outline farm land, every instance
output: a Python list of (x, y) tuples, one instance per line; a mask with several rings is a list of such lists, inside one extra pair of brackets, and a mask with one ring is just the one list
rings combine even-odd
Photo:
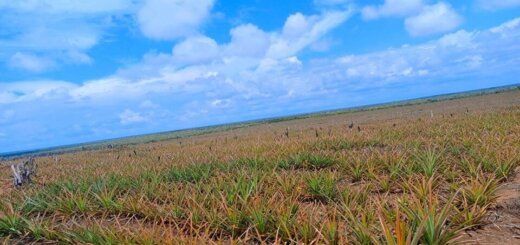
[(121, 144), (36, 157), (39, 172), (33, 184), (17, 188), (13, 187), (10, 165), (21, 160), (6, 158), (0, 162), (0, 241), (6, 244), (77, 244), (366, 244), (520, 244), (520, 89), (508, 91), (414, 104), (260, 123), (196, 135), (132, 144)]

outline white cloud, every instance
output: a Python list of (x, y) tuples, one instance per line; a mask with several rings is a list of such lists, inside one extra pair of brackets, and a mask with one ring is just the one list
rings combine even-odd
[[(30, 0), (8, 1), (0, 0), (0, 29), (3, 33), (0, 37), (0, 59), (6, 60), (17, 53), (36, 53), (48, 60), (47, 63), (53, 63), (57, 67), (60, 63), (89, 64), (93, 62), (86, 52), (97, 44), (104, 36), (106, 30), (113, 26), (112, 17), (123, 15), (134, 12), (135, 1), (115, 0), (107, 1), (99, 0), (85, 1), (63, 0)], [(44, 71), (43, 66), (36, 65), (30, 66), (33, 70)]]
[(507, 8), (512, 8), (520, 6), (520, 0), (477, 0), (476, 2), (477, 6), (484, 9), (493, 10)]
[(156, 39), (175, 39), (192, 35), (197, 33), (199, 27), (208, 18), (211, 9), (214, 3), (214, 0), (200, 0), (196, 1), (188, 0), (146, 0), (143, 6), (138, 13), (138, 20), (141, 30), (145, 36)]
[[(24, 30), (19, 34), (14, 34), (8, 39), (0, 40), (0, 46), (11, 49), (19, 49), (45, 51), (55, 51), (75, 49), (76, 50), (85, 50), (90, 48), (97, 44), (102, 35), (100, 26), (84, 23), (83, 20), (75, 19), (64, 21), (58, 17), (54, 16), (36, 16), (25, 16), (24, 21), (36, 22), (37, 24), (23, 23), (16, 27)], [(10, 30), (13, 32), (20, 30)]]
[(172, 53), (173, 53), (173, 58), (187, 64), (203, 63), (211, 60), (218, 56), (219, 52), (219, 48), (217, 43), (212, 39), (208, 37), (202, 36), (198, 36), (196, 37), (192, 37), (185, 40), (174, 46)]
[(146, 118), (145, 118), (140, 114), (129, 109), (126, 109), (126, 110), (118, 115), (120, 120), (120, 123), (124, 125), (136, 123), (146, 122)]
[(419, 14), (417, 15), (406, 18), (405, 23), (406, 30), (413, 36), (423, 36), (447, 32), (452, 30), (458, 27), (462, 22), (462, 17), (457, 14), (449, 4), (442, 2), (440, 2), (434, 5), (425, 6)]
[[(177, 65), (170, 54), (150, 55), (134, 66), (126, 68), (130, 72), (119, 72), (110, 76), (76, 85), (72, 83), (56, 81), (0, 82), (0, 104), (9, 104), (4, 107), (17, 112), (1, 129), (8, 134), (0, 146), (5, 150), (40, 142), (51, 143), (71, 143), (71, 137), (77, 142), (189, 127), (320, 110), (400, 99), (405, 99), (409, 96), (420, 96), (517, 83), (520, 76), (518, 69), (520, 65), (519, 21), (514, 20), (491, 29), (479, 31), (460, 31), (446, 35), (436, 40), (416, 45), (409, 45), (381, 51), (355, 55), (346, 55), (337, 59), (325, 58), (314, 60), (300, 60), (296, 54), (281, 58), (259, 57), (247, 67), (230, 65), (222, 51), (214, 60), (194, 65)], [(270, 44), (283, 36), (281, 31), (268, 33)], [(311, 31), (300, 34), (308, 37)], [(128, 104), (137, 106), (130, 110)], [(218, 49), (222, 49), (227, 45), (221, 44)], [(81, 125), (68, 127), (64, 125)]]
[(268, 74), (271, 72), (276, 72), (283, 73), (284, 71), (289, 72), (293, 72), (296, 70), (300, 69), (303, 63), (296, 56), (292, 56), (287, 58), (281, 59), (275, 59), (267, 58), (263, 59), (257, 69), (257, 73), (263, 73)]
[(55, 97), (67, 98), (69, 92), (73, 89), (78, 87), (75, 84), (63, 81), (42, 80), (40, 81), (23, 81), (12, 83), (4, 83), (0, 82), (0, 104), (9, 104), (13, 103), (47, 99), (50, 98), (57, 98)]
[(142, 102), (141, 103), (139, 106), (140, 108), (145, 109), (155, 109), (159, 108), (159, 105), (156, 104), (149, 100), (146, 100)]
[(299, 12), (288, 17), (284, 25), (281, 35), (276, 36), (269, 49), (266, 56), (267, 58), (276, 59), (286, 58), (294, 55), (311, 44), (317, 41), (333, 29), (346, 21), (352, 15), (352, 9), (342, 11), (334, 11), (326, 12), (319, 16), (305, 16)]
[(9, 66), (15, 68), (26, 70), (32, 72), (42, 72), (47, 70), (51, 68), (55, 65), (53, 60), (48, 58), (36, 56), (31, 54), (18, 52), (11, 56), (9, 62)]
[(224, 47), (224, 55), (228, 57), (261, 57), (264, 55), (270, 44), (270, 35), (252, 24), (244, 24), (236, 27), (230, 30), (231, 39), (230, 43), (226, 44)]
[(67, 53), (67, 61), (69, 61), (76, 64), (92, 64), (93, 62), (93, 61), (91, 57), (85, 53), (77, 50), (69, 50)]
[(407, 45), (400, 48), (360, 55), (350, 55), (342, 57), (336, 60), (340, 67), (344, 67), (344, 72), (340, 72), (335, 76), (340, 77), (344, 76), (343, 80), (350, 80), (355, 79), (359, 81), (359, 85), (362, 86), (363, 81), (377, 81), (380, 85), (403, 82), (408, 78), (421, 77), (422, 79), (433, 78), (447, 80), (461, 76), (470, 76), (475, 73), (481, 76), (490, 73), (498, 74), (506, 71), (511, 72), (512, 63), (519, 62), (506, 58), (508, 52), (520, 52), (520, 44), (516, 44), (515, 37), (520, 34), (520, 29), (516, 27), (512, 28), (502, 28), (512, 22), (508, 22), (497, 27), (478, 32), (470, 32), (462, 30), (454, 33), (447, 34), (437, 40), (419, 45)]
[[(382, 83), (397, 81), (402, 78), (442, 76), (479, 71), (483, 67), (495, 67), (502, 64), (499, 55), (506, 53), (511, 57), (510, 53), (520, 48), (517, 38), (520, 34), (519, 25), (520, 21), (516, 19), (493, 28), (480, 32), (460, 31), (445, 35), (435, 41), (420, 45), (409, 45), (394, 49), (361, 55), (348, 55), (336, 60), (323, 60), (310, 64), (302, 61), (295, 55), (278, 58), (260, 57), (247, 68), (231, 66), (227, 62), (225, 56), (218, 56), (213, 60), (194, 65), (176, 66), (164, 61), (171, 60), (173, 56), (164, 58), (161, 54), (155, 56), (158, 60), (148, 58), (138, 65), (126, 69), (139, 71), (137, 72), (120, 72), (108, 77), (86, 82), (80, 85), (57, 81), (41, 81), (0, 84), (0, 103), (11, 103), (52, 98), (64, 98), (68, 101), (79, 103), (83, 101), (117, 101), (134, 100), (145, 101), (153, 94), (165, 94), (186, 95), (201, 94), (212, 97), (214, 102), (218, 98), (228, 98), (234, 92), (248, 98), (262, 98), (280, 94), (289, 94), (308, 93), (314, 90), (319, 92), (323, 83), (334, 82), (342, 82), (354, 84), (358, 86), (376, 86), (377, 82)], [(274, 42), (283, 37), (283, 33), (269, 33), (270, 40)], [(299, 36), (309, 36), (318, 21), (313, 24), (309, 33), (303, 32)], [(498, 67), (495, 72), (499, 72), (507, 68)], [(218, 49), (226, 49), (228, 45), (221, 45)], [(147, 103), (142, 102), (142, 108), (147, 107)], [(143, 73), (142, 66), (149, 67)], [(203, 42), (212, 42), (202, 38)]]
[(370, 20), (377, 19), (383, 17), (389, 17), (394, 16), (405, 17), (419, 12), (423, 7), (423, 0), (385, 0), (383, 5), (375, 6), (367, 6), (362, 9), (362, 15), (364, 19)]
[[(219, 91), (221, 87), (229, 88), (234, 91), (239, 91), (245, 96), (268, 96), (254, 86), (247, 85), (251, 82), (257, 83), (265, 90), (277, 87), (277, 85), (266, 83), (272, 72), (289, 75), (293, 73), (293, 69), (301, 69), (303, 64), (296, 56), (298, 52), (319, 40), (331, 30), (346, 20), (351, 14), (350, 10), (345, 11), (325, 12), (321, 15), (307, 16), (299, 13), (289, 16), (281, 32), (266, 32), (251, 24), (246, 24), (235, 27), (230, 31), (231, 39), (229, 43), (219, 45), (213, 40), (204, 36), (195, 36), (184, 40), (173, 47), (172, 54), (149, 54), (144, 57), (143, 62), (121, 70), (112, 76), (84, 82), (81, 86), (70, 88), (67, 94), (73, 102), (89, 101), (106, 102), (128, 98), (144, 99), (147, 94), (164, 93), (186, 94), (202, 92), (209, 88)], [(295, 81), (284, 80), (279, 89), (286, 87), (297, 86), (304, 81), (299, 79)], [(287, 50), (283, 50), (281, 44), (288, 45)], [(15, 96), (16, 94), (10, 93), (3, 96)], [(216, 97), (220, 92), (214, 92)], [(8, 100), (13, 101), (13, 97)]]
[(484, 58), (480, 55), (469, 55), (467, 56), (466, 56), (456, 60), (456, 62), (466, 64), (467, 67), (472, 68), (476, 68), (481, 67), (481, 66), (484, 62)]
[(330, 38), (323, 38), (313, 43), (309, 46), (310, 50), (317, 52), (324, 52), (329, 51), (332, 47), (338, 43), (339, 42), (335, 40)]
[(504, 23), (499, 26), (492, 28), (491, 27), (491, 32), (494, 33), (500, 34), (502, 37), (509, 35), (514, 34), (512, 35), (516, 35), (518, 34), (514, 31), (520, 26), (520, 17), (515, 19), (514, 19)]
[(282, 31), (282, 37), (291, 40), (297, 39), (307, 32), (317, 20), (318, 16), (305, 16), (301, 13), (296, 13), (291, 15), (287, 18)]
[[(130, 96), (135, 92), (129, 85), (129, 81), (119, 78), (113, 77), (110, 77), (86, 82), (81, 86), (70, 91), (71, 97), (75, 100), (87, 99), (93, 97), (104, 97), (115, 96), (122, 93), (120, 92), (125, 90), (126, 96)], [(135, 89), (137, 90), (141, 89), (136, 86)]]
[[(422, 47), (415, 47), (411, 48), (407, 48), (354, 56), (347, 56), (340, 58), (336, 61), (340, 67), (342, 67), (346, 70), (337, 75), (344, 76), (345, 80), (359, 79), (358, 86), (362, 86), (362, 81), (371, 81), (380, 85), (398, 81), (410, 77), (419, 77), (425, 75), (427, 70), (431, 64), (427, 64), (427, 58), (431, 53), (429, 49), (422, 49)], [(417, 52), (417, 56), (412, 56), (411, 52)]]
[(443, 36), (439, 39), (439, 45), (446, 47), (453, 46), (451, 47), (464, 48), (475, 48), (477, 47), (474, 41), (476, 34), (475, 32), (468, 32), (464, 30), (461, 30), (454, 33), (447, 34)]
[(231, 106), (231, 100), (229, 99), (215, 99), (210, 103), (212, 107), (219, 108), (227, 108)]
[[(197, 36), (188, 38), (174, 46), (172, 56), (165, 54), (150, 54), (145, 57), (143, 64), (128, 70), (123, 73), (136, 75), (145, 73), (158, 71), (154, 67), (163, 66), (163, 75), (165, 66), (172, 71), (190, 64), (197, 64), (197, 69), (206, 72), (231, 76), (239, 75), (243, 76), (254, 71), (255, 67), (264, 70), (268, 68), (273, 68), (272, 64), (276, 64), (281, 60), (295, 56), (302, 50), (322, 40), (325, 35), (348, 19), (352, 11), (346, 10), (344, 11), (326, 11), (319, 15), (306, 16), (300, 13), (296, 13), (288, 17), (281, 31), (277, 32), (266, 32), (252, 24), (242, 24), (231, 29), (230, 32), (231, 40), (227, 43), (219, 45), (213, 40), (204, 36)], [(211, 71), (213, 69), (219, 72)]]
[[(127, 74), (117, 75), (95, 80), (85, 82), (82, 86), (68, 91), (73, 101), (77, 101), (90, 100), (108, 102), (115, 100), (125, 100), (125, 98), (140, 99), (148, 94), (173, 92), (187, 94), (204, 88), (205, 85), (198, 82), (214, 77), (207, 68), (200, 66), (190, 66), (178, 69), (170, 67), (166, 64), (162, 66), (156, 66), (154, 71), (143, 74), (139, 74), (139, 77), (133, 77), (133, 72), (131, 71)], [(138, 67), (138, 71), (143, 71)]]
[(439, 2), (435, 4), (428, 5), (422, 0), (385, 0), (384, 5), (374, 6), (367, 6), (362, 9), (362, 15), (365, 20), (372, 20), (384, 17), (405, 17), (405, 27), (409, 34), (416, 37), (448, 32), (453, 30), (459, 26), (462, 22), (462, 18), (447, 2)]

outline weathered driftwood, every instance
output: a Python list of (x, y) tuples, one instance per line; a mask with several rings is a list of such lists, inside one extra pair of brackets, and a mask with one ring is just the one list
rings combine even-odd
[(32, 178), (36, 176), (37, 170), (37, 165), (32, 157), (28, 160), (17, 164), (11, 165), (11, 168), (13, 172), (14, 182), (15, 187), (19, 187), (25, 184), (30, 183), (32, 182)]

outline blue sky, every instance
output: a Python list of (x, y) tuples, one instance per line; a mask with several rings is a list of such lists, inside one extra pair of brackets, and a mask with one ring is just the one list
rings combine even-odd
[(355, 106), (468, 90), (520, 83), (520, 0), (478, 0), (456, 1), (419, 0), (311, 0), (303, 1), (255, 0), (222, 1), (214, 0), (99, 0), (82, 1), (61, 0), (0, 0), (0, 152), (25, 150), (140, 134)]

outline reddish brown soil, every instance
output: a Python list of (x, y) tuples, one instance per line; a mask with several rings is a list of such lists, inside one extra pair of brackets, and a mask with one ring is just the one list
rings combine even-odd
[(499, 189), (498, 194), (499, 197), (495, 206), (489, 213), (487, 220), (488, 223), (482, 227), (474, 231), (468, 231), (464, 237), (466, 241), (471, 244), (520, 244), (520, 168), (517, 168), (514, 175), (510, 178), (509, 182), (507, 182)]

